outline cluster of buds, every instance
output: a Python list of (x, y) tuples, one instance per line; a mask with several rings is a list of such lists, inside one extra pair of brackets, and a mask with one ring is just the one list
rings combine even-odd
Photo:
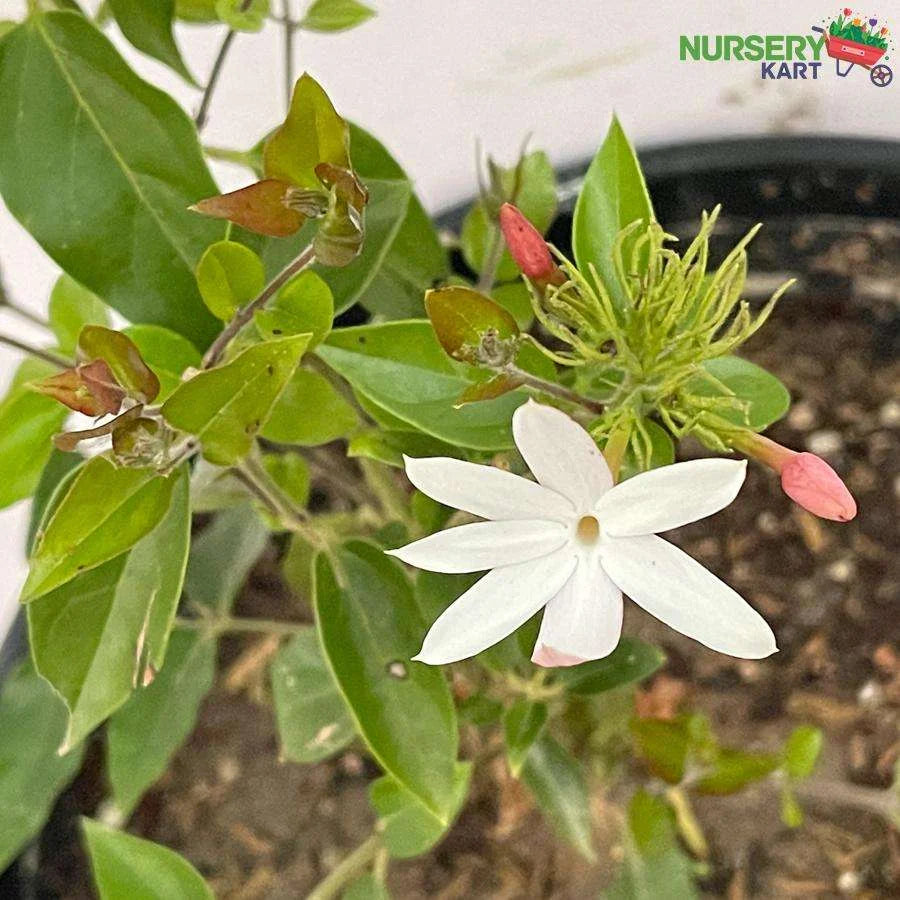
[[(856, 514), (856, 503), (844, 483), (828, 463), (812, 453), (793, 451), (748, 429), (729, 431), (727, 445), (767, 465), (780, 475), (782, 488), (791, 499), (810, 512), (823, 518), (843, 522), (851, 520)], [(500, 210), (500, 224), (510, 253), (522, 272), (538, 293), (542, 293), (552, 286), (557, 287), (570, 281), (569, 275), (557, 264), (549, 247), (539, 232), (515, 206), (506, 203)], [(759, 320), (746, 330), (752, 332), (763, 322)], [(766, 313), (774, 303), (774, 297)]]

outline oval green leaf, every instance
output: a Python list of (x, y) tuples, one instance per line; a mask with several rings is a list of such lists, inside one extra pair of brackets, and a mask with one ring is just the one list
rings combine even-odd
[(336, 554), (337, 573), (325, 555), (316, 561), (314, 595), (320, 641), (326, 658), (363, 739), (383, 769), (415, 797), (441, 824), (449, 823), (455, 807), (457, 790), (455, 774), (458, 740), (455, 710), (447, 684), (441, 670), (410, 661), (419, 646), (424, 626), (405, 573), (376, 546), (356, 540), (345, 545)]

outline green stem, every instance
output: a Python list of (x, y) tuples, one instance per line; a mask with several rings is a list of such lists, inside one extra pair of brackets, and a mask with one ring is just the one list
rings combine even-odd
[(354, 879), (372, 863), (381, 847), (381, 837), (374, 833), (347, 856), (307, 896), (306, 900), (328, 900), (339, 895), (342, 889)]
[(0, 343), (1, 343), (23, 352), (59, 368), (63, 369), (72, 368), (73, 362), (51, 351), (42, 348), (38, 348), (10, 336), (2, 334), (0, 334)]
[(219, 360), (228, 344), (246, 323), (251, 320), (256, 310), (262, 308), (269, 299), (291, 278), (312, 264), (315, 258), (315, 253), (311, 244), (305, 247), (296, 258), (292, 261), (268, 283), (258, 296), (236, 312), (233, 317), (206, 352), (202, 364), (203, 369), (212, 368)]
[(235, 30), (229, 29), (224, 38), (215, 59), (202, 97), (200, 106), (194, 120), (198, 131), (202, 129), (206, 122), (212, 97), (219, 80), (224, 63), (231, 45), (236, 35)]
[(681, 787), (675, 786), (668, 789), (666, 797), (675, 814), (678, 829), (694, 856), (700, 859), (706, 859), (709, 855), (709, 848), (702, 829), (694, 813), (687, 794)]
[(283, 14), (282, 21), (284, 37), (284, 67), (286, 106), (289, 110), (292, 96), (295, 77), (293, 60), (294, 38), (294, 23), (291, 18), (290, 0), (282, 0), (282, 10)]
[(204, 145), (203, 150), (206, 156), (210, 159), (237, 164), (253, 169), (248, 151), (212, 146)]
[(493, 224), (490, 240), (482, 269), (476, 288), (483, 293), (490, 293), (494, 285), (498, 268), (500, 264), (505, 247), (500, 228), (497, 224)]
[(548, 381), (525, 371), (513, 364), (498, 370), (518, 379), (523, 385), (543, 392), (580, 406), (598, 415), (604, 413), (604, 405), (598, 402), (585, 397), (557, 383)]
[(614, 483), (618, 481), (621, 467), (631, 434), (631, 426), (620, 426), (609, 437), (603, 451), (604, 456), (612, 474)]

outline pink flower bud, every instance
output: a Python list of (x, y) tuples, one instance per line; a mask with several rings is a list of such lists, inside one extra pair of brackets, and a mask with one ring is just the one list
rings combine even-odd
[(836, 521), (847, 522), (854, 518), (857, 512), (856, 503), (845, 484), (833, 469), (822, 459), (812, 453), (802, 452), (793, 456), (781, 469), (781, 482), (783, 490), (791, 499), (810, 512), (820, 517)]
[(539, 283), (562, 283), (561, 272), (552, 258), (544, 238), (526, 217), (512, 204), (506, 203), (501, 206), (499, 213), (500, 225), (506, 242), (512, 256), (524, 275), (532, 281)]

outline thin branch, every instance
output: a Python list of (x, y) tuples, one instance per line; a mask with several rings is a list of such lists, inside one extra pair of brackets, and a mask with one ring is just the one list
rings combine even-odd
[(214, 62), (202, 97), (200, 106), (194, 120), (198, 131), (204, 127), (207, 119), (209, 107), (227, 55), (236, 34), (235, 30), (229, 29), (223, 40)]
[(26, 320), (38, 326), (46, 329), (49, 328), (49, 322), (41, 316), (16, 303), (7, 297), (0, 293), (0, 308), (4, 308)]
[(282, 21), (284, 36), (284, 67), (286, 107), (290, 108), (294, 82), (294, 64), (293, 60), (294, 40), (294, 23), (291, 17), (290, 0), (282, 0)]
[(307, 896), (307, 900), (328, 900), (339, 895), (343, 888), (373, 862), (382, 844), (380, 836), (374, 833), (347, 856)]
[(521, 382), (522, 385), (538, 390), (582, 407), (598, 415), (604, 413), (604, 405), (598, 402), (585, 397), (563, 386), (531, 374), (514, 365), (510, 365), (500, 370)]
[(256, 298), (237, 311), (232, 319), (225, 327), (207, 351), (203, 359), (202, 368), (209, 369), (219, 361), (228, 343), (253, 316), (254, 312), (265, 304), (281, 287), (295, 275), (313, 263), (315, 254), (311, 243), (270, 282)]
[(0, 334), (0, 342), (48, 363), (62, 369), (70, 368), (73, 366), (73, 362), (57, 354), (52, 351), (36, 347), (7, 335)]
[(175, 621), (175, 627), (187, 630), (225, 632), (264, 633), (268, 634), (291, 635), (308, 629), (310, 626), (302, 623), (281, 621), (266, 619), (251, 619), (226, 616), (220, 619), (209, 617), (193, 618), (177, 617)]

